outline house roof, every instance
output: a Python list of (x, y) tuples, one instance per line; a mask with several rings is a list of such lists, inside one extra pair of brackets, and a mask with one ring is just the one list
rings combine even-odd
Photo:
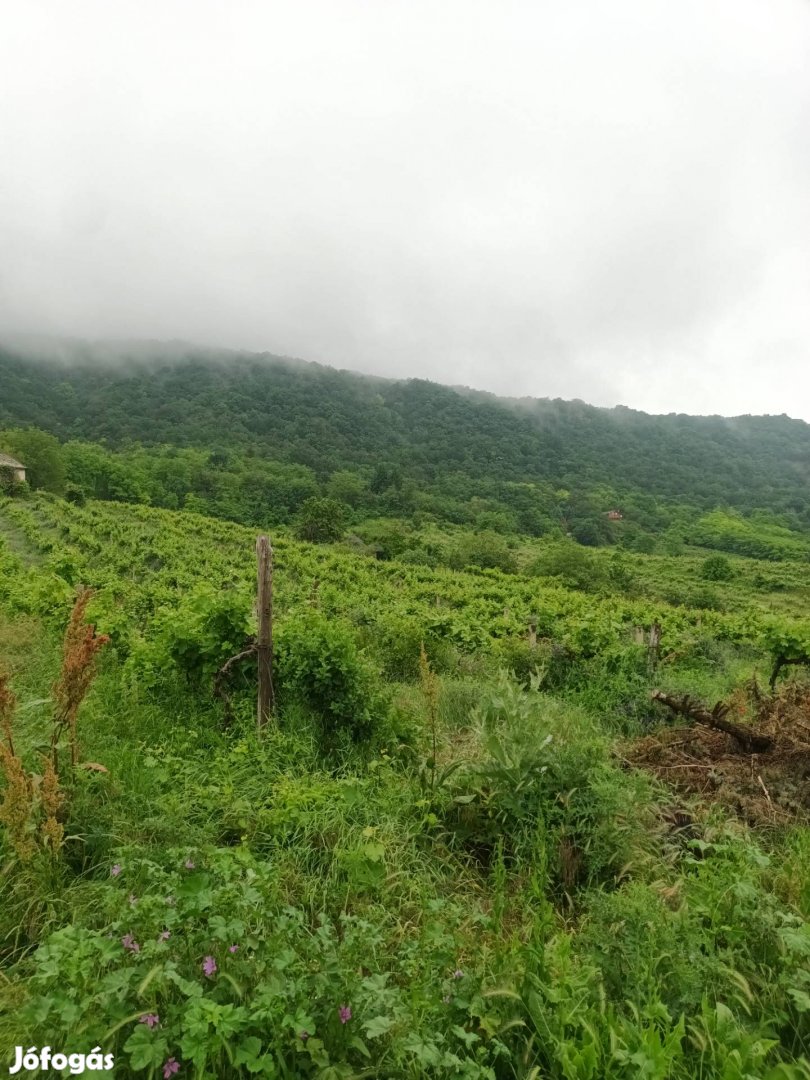
[(0, 452), (0, 467), (7, 467), (24, 469), (25, 467), (22, 463), (9, 455)]

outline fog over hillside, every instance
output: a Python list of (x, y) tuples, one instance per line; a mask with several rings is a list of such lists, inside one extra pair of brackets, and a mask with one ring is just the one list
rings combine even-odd
[(810, 116), (810, 6), (802, 0), (683, 0), (617, 0), (613, 4), (395, 0), (382, 4), (245, 0), (237, 17), (217, 0), (148, 2), (78, 0), (70, 5), (10, 2), (0, 38), (0, 93), (10, 106), (0, 117), (0, 330), (86, 337), (175, 339), (296, 356), (363, 372), (473, 386), (504, 395), (573, 398), (657, 413), (790, 413), (810, 419), (810, 241), (808, 123)]

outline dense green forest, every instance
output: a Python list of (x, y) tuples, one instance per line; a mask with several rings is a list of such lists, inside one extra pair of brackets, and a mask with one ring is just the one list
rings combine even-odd
[[(62, 478), (89, 496), (200, 510), (240, 522), (289, 523), (308, 497), (328, 497), (341, 504), (348, 521), (377, 517), (427, 518), (502, 532), (537, 536), (560, 530), (589, 545), (619, 542), (649, 548), (649, 538), (673, 530), (674, 541), (706, 543), (717, 531), (709, 521), (694, 538), (691, 527), (705, 511), (721, 507), (779, 530), (773, 554), (792, 531), (810, 528), (810, 504), (806, 479), (810, 465), (810, 425), (784, 416), (735, 418), (646, 415), (626, 408), (600, 409), (578, 402), (504, 399), (418, 380), (389, 381), (264, 355), (214, 352), (181, 346), (97, 346), (63, 345), (60, 359), (43, 347), (39, 355), (0, 348), (0, 429), (38, 427), (67, 444)], [(719, 546), (742, 553), (769, 555), (730, 535)], [(605, 518), (615, 508), (624, 516), (619, 528)], [(26, 451), (25, 443), (6, 438), (4, 443)], [(727, 522), (719, 532), (740, 532)]]

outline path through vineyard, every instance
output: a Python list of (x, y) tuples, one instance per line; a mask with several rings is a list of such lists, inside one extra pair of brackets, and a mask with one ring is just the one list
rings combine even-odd
[(31, 566), (40, 564), (43, 560), (43, 556), (27, 538), (22, 529), (12, 521), (8, 517), (0, 506), (0, 536), (10, 552), (22, 560), (27, 565)]

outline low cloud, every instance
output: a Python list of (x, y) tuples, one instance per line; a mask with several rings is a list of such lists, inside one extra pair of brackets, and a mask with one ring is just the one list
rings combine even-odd
[(22, 1), (8, 4), (0, 47), (0, 141), (0, 331), (112, 337), (184, 338), (209, 344), (278, 352), (377, 374), (424, 377), (508, 394), (569, 397), (667, 412), (786, 412), (810, 419), (810, 142), (810, 6), (797, 0), (683, 0), (617, 0), (612, 4), (402, 0), (282, 3), (164, 0), (160, 3)]

